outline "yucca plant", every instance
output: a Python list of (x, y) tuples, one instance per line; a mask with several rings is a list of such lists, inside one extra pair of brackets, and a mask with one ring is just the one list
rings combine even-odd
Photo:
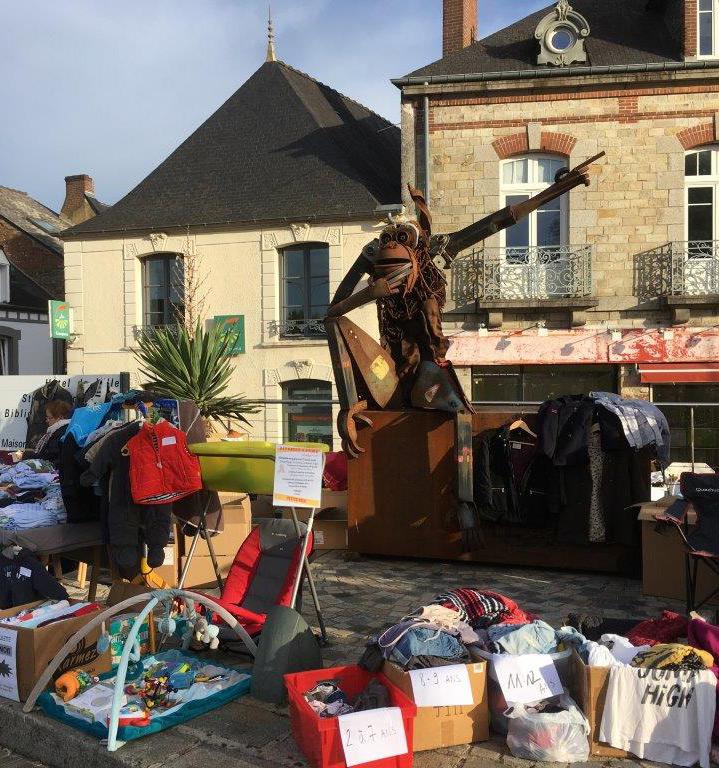
[(259, 412), (258, 402), (248, 399), (241, 395), (225, 395), (235, 367), (229, 354), (232, 339), (221, 325), (213, 324), (207, 330), (198, 319), (193, 331), (180, 323), (169, 326), (153, 329), (142, 334), (138, 341), (138, 348), (134, 353), (140, 365), (140, 375), (145, 379), (143, 386), (152, 391), (167, 397), (195, 402), (203, 419), (231, 419), (250, 424), (245, 415)]

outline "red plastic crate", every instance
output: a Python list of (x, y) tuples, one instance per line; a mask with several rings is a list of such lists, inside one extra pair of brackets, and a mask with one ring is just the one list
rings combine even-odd
[(286, 675), (284, 679), (288, 691), (290, 716), (294, 738), (308, 761), (316, 768), (346, 768), (337, 717), (322, 718), (314, 712), (303, 696), (323, 680), (337, 680), (340, 687), (351, 699), (358, 695), (373, 678), (377, 678), (389, 691), (391, 704), (401, 709), (408, 749), (405, 755), (364, 763), (362, 768), (413, 768), (413, 724), (417, 710), (415, 704), (381, 673), (372, 674), (355, 665), (316, 670)]

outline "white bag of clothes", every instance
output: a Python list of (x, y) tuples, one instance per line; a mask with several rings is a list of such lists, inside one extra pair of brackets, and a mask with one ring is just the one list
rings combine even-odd
[[(590, 730), (587, 720), (570, 695), (564, 694), (562, 696), (533, 705), (514, 704), (505, 714), (508, 720), (507, 744), (513, 756), (530, 760), (565, 763), (585, 762), (589, 759), (590, 747), (588, 737)], [(547, 711), (541, 711), (544, 707)]]

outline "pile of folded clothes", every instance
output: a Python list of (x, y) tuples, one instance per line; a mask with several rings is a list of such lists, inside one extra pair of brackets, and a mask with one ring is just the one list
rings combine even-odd
[(14, 531), (57, 525), (67, 521), (57, 470), (48, 462), (37, 459), (29, 459), (12, 466), (0, 466), (0, 529)]
[(314, 688), (304, 694), (305, 699), (316, 714), (323, 718), (333, 717), (355, 712), (366, 711), (390, 706), (390, 697), (387, 688), (376, 679), (372, 679), (353, 701), (341, 688), (338, 681), (333, 679), (319, 682)]

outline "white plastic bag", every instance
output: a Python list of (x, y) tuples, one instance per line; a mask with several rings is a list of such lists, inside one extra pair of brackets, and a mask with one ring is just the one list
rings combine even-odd
[(507, 744), (512, 754), (516, 757), (538, 761), (565, 763), (587, 762), (590, 750), (588, 738), (590, 730), (588, 721), (570, 696), (564, 693), (556, 702), (562, 707), (562, 712), (552, 713), (537, 712), (533, 707), (520, 704), (513, 705), (505, 714), (508, 720)]

